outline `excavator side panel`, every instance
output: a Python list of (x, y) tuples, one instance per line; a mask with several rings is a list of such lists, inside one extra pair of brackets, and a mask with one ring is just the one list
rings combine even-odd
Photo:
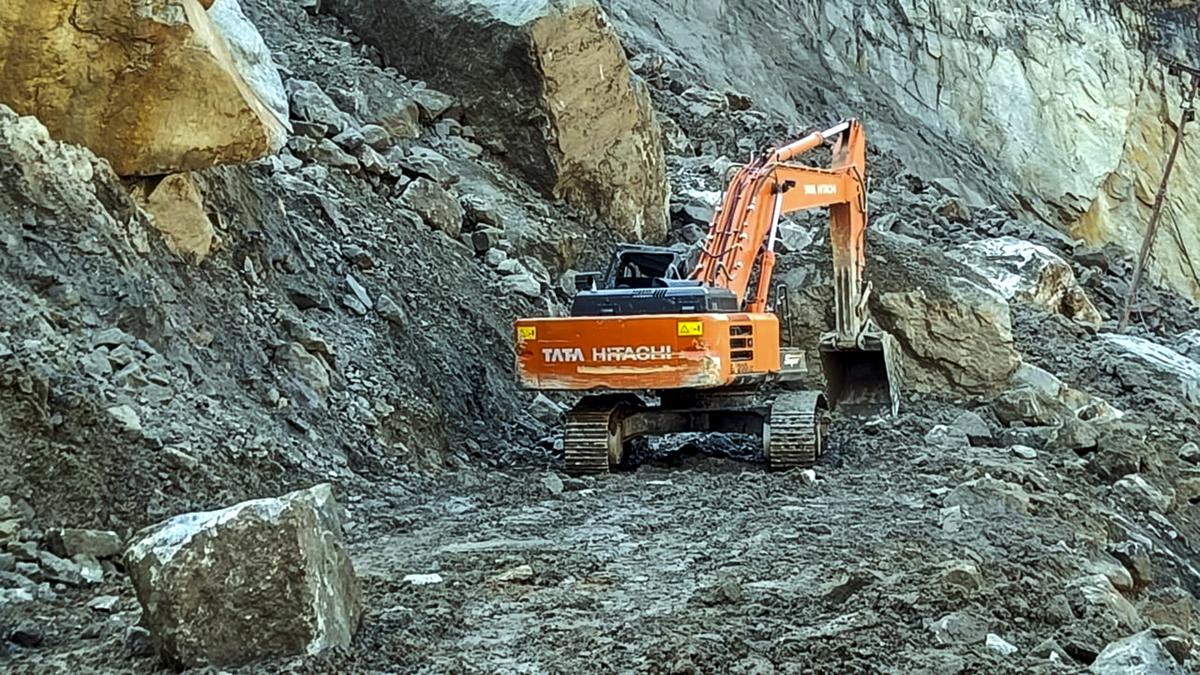
[(633, 391), (723, 387), (761, 379), (780, 371), (779, 322), (773, 314), (709, 313), (697, 314), (650, 315), (521, 319), (516, 323), (517, 369), (522, 385), (529, 389), (591, 391)]

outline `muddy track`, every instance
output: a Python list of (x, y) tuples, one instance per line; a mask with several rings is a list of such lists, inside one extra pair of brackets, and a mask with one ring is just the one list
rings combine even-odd
[[(888, 428), (867, 439), (837, 443), (817, 470), (819, 482), (807, 485), (799, 472), (771, 473), (761, 464), (700, 456), (657, 458), (632, 471), (595, 478), (571, 478), (541, 471), (467, 472), (413, 484), (384, 511), (369, 513), (370, 530), (360, 534), (354, 552), (369, 607), (363, 633), (352, 654), (330, 657), (327, 666), (368, 670), (406, 668), (421, 672), (813, 672), (907, 672), (964, 668), (976, 672), (1028, 672), (1046, 663), (1031, 657), (1001, 657), (978, 642), (944, 645), (927, 625), (953, 612), (968, 612), (1026, 652), (1061, 628), (1039, 603), (1058, 592), (1054, 584), (1010, 595), (1073, 557), (1058, 542), (1071, 540), (1073, 527), (1054, 514), (1010, 512), (985, 495), (977, 508), (948, 525), (942, 501), (960, 477), (987, 465), (1007, 467), (1015, 475), (1045, 476), (1048, 462), (1013, 460), (1007, 450), (974, 448), (948, 455), (904, 443), (899, 432)], [(946, 581), (948, 569), (973, 564), (979, 573), (969, 589)], [(404, 580), (406, 575), (439, 574), (441, 582), (420, 586)]]

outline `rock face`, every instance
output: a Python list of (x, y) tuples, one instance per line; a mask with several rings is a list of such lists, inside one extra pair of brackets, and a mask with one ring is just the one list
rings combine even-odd
[[(503, 143), (506, 159), (541, 190), (602, 216), (626, 237), (655, 239), (665, 233), (668, 199), (661, 139), (645, 86), (633, 76), (620, 43), (604, 12), (591, 0), (543, 0), (515, 3), (498, 0), (336, 0), (327, 3), (330, 9), (381, 50), (390, 64), (460, 98), (471, 124), (490, 144)], [(395, 35), (421, 33), (421, 41), (395, 39)]]
[(88, 0), (76, 4), (40, 1), (3, 4), (0, 16), (0, 100), (21, 114), (38, 116), (56, 139), (84, 145), (109, 161), (120, 175), (152, 175), (199, 169), (218, 164), (253, 160), (283, 146), (288, 124), (280, 80), (260, 37), (238, 8), (235, 0), (217, 0), (210, 15), (197, 0), (172, 0), (154, 3), (125, 3)]
[(219, 511), (181, 515), (139, 533), (124, 557), (158, 653), (167, 661), (181, 667), (232, 667), (275, 656), (318, 653), (329, 648), (348, 645), (359, 625), (362, 611), (358, 583), (342, 540), (340, 510), (327, 484), (275, 498), (250, 501)]
[(1046, 247), (1011, 237), (1001, 237), (972, 242), (950, 250), (947, 254), (967, 265), (989, 281), (993, 288), (1008, 300), (1029, 303), (1051, 312), (1060, 313), (1079, 322), (1099, 328), (1103, 319), (1078, 282), (1070, 265)]
[[(1133, 254), (1137, 252), (1180, 111), (1179, 81), (1167, 77), (1154, 52), (1166, 52), (1193, 62), (1197, 56), (1172, 45), (1153, 45), (1154, 41), (1196, 44), (1196, 6), (1186, 3), (1113, 4), (1096, 0), (1065, 0), (1051, 4), (1022, 0), (997, 0), (982, 13), (961, 0), (909, 0), (893, 3), (840, 0), (797, 6), (792, 3), (730, 3), (719, 0), (695, 0), (682, 9), (678, 0), (604, 0), (620, 32), (637, 47), (666, 59), (666, 67), (697, 74), (709, 82), (756, 94), (754, 103), (806, 125), (829, 111), (818, 102), (831, 100), (833, 109), (873, 110), (869, 127), (872, 137), (894, 149), (908, 166), (920, 173), (964, 176), (965, 187), (995, 203), (1007, 203), (1017, 194), (1046, 221), (1066, 223), (1071, 234), (1093, 243), (1115, 242)], [(1200, 227), (1181, 217), (1178, 236), (1159, 236), (1151, 259), (1152, 270), (1181, 292), (1200, 300), (1200, 280), (1193, 263), (1200, 246)], [(1200, 183), (1188, 178), (1200, 173), (1200, 139), (1191, 137), (1176, 169), (1169, 199), (1179, 214), (1200, 210)], [(746, 44), (744, 35), (763, 36)]]

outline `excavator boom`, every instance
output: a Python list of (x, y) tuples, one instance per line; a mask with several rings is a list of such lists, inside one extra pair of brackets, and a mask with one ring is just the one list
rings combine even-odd
[[(789, 213), (821, 207), (829, 207), (835, 286), (837, 343), (847, 345), (856, 343), (864, 328), (866, 317), (862, 277), (865, 264), (866, 194), (865, 135), (859, 122), (851, 119), (825, 131), (814, 133), (796, 142), (773, 151), (741, 168), (731, 181), (713, 221), (701, 259), (691, 276), (707, 285), (728, 287), (743, 303), (757, 272), (757, 282), (747, 305), (747, 311), (765, 311), (774, 267), (779, 218)], [(832, 161), (829, 169), (794, 164), (794, 158), (827, 143), (832, 143)]]
[[(733, 178), (720, 206), (693, 277), (708, 285), (728, 287), (751, 312), (766, 311), (776, 257), (775, 248), (780, 217), (793, 212), (823, 207), (829, 209), (834, 288), (834, 330), (821, 338), (820, 352), (829, 398), (871, 412), (883, 407), (897, 408), (880, 332), (870, 323), (868, 308), (870, 286), (864, 282), (866, 215), (866, 136), (858, 120), (849, 120), (772, 151), (741, 168)], [(831, 145), (831, 161), (828, 169), (796, 164), (798, 157), (825, 144)]]

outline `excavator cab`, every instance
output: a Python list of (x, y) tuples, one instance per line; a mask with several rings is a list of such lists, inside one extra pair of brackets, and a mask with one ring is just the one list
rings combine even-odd
[(588, 292), (600, 289), (635, 288), (650, 288), (659, 280), (666, 281), (683, 279), (686, 272), (682, 253), (672, 248), (646, 245), (624, 243), (619, 245), (606, 272), (593, 272), (576, 274), (575, 281), (577, 291)]
[(671, 248), (630, 244), (622, 244), (618, 248), (608, 272), (609, 286), (613, 288), (645, 288), (652, 287), (657, 283), (682, 280), (686, 275), (683, 258), (680, 252)]
[(624, 316), (658, 314), (692, 314), (714, 312), (734, 312), (738, 310), (737, 297), (728, 289), (703, 285), (700, 281), (687, 278), (688, 268), (686, 253), (673, 248), (631, 244), (622, 244), (618, 248), (606, 273), (581, 274), (576, 276), (577, 293), (572, 305), (571, 316)]

